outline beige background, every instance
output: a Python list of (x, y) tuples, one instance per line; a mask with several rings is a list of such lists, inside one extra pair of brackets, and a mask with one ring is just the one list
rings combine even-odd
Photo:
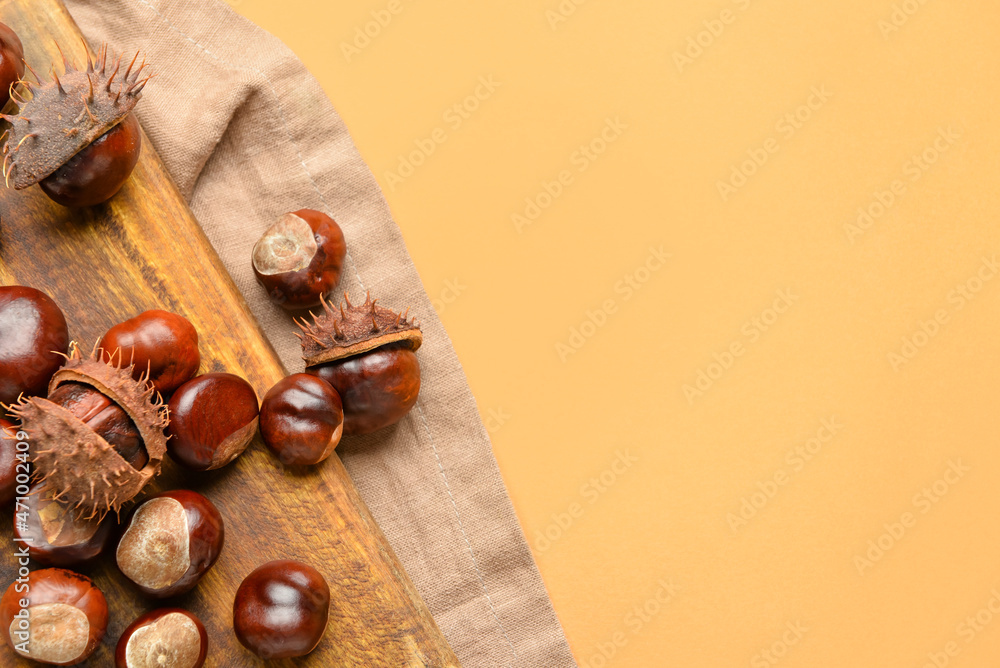
[(996, 341), (1000, 288), (993, 257), (1000, 249), (997, 227), (999, 7), (987, 2), (719, 0), (677, 3), (623, 0), (432, 3), (415, 0), (231, 0), (237, 10), (284, 40), (321, 81), (382, 187), (467, 372), (517, 511), (578, 661), (584, 666), (734, 665), (987, 666), (1000, 650), (1000, 545), (996, 403), (1000, 362)]

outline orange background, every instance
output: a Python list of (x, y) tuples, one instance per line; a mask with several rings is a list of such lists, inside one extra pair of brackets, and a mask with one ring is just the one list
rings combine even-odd
[(284, 40), (322, 82), (380, 183), (468, 374), (517, 511), (576, 657), (583, 666), (741, 665), (760, 666), (987, 666), (1000, 654), (1000, 501), (997, 402), (1000, 387), (998, 233), (1000, 6), (992, 2), (727, 0), (686, 2), (571, 0), (441, 3), (412, 0), (231, 0), (237, 10)]

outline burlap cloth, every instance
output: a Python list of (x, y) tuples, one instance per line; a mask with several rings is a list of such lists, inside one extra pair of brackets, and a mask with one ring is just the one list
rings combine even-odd
[(341, 287), (362, 298), (367, 289), (390, 307), (412, 307), (426, 334), (419, 355), (423, 371), (421, 400), (399, 428), (367, 438), (347, 439), (338, 450), (362, 495), (461, 661), (466, 667), (507, 666), (555, 667), (575, 665), (509, 500), (465, 376), (451, 344), (430, 303), (374, 177), (357, 152), (345, 126), (317, 82), (286, 46), (236, 13), (220, 0), (65, 0), (93, 48), (106, 41), (114, 50), (143, 50), (158, 77), (147, 87), (137, 113), (143, 126), (289, 371), (303, 369), (290, 318), (268, 302), (254, 280), (249, 259), (253, 245), (265, 228), (284, 212), (309, 207), (330, 213), (344, 229), (350, 251)]

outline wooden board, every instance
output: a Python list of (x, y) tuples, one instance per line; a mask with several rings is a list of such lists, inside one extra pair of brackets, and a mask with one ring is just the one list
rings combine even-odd
[[(207, 666), (231, 667), (264, 665), (237, 642), (232, 630), (232, 604), (237, 586), (252, 569), (274, 558), (294, 558), (313, 564), (328, 578), (333, 595), (330, 624), (321, 646), (306, 658), (267, 665), (426, 667), (458, 666), (458, 662), (369, 513), (337, 456), (310, 470), (283, 470), (258, 439), (236, 463), (215, 473), (190, 474), (167, 461), (153, 491), (184, 487), (202, 492), (217, 504), (226, 521), (226, 546), (219, 561), (194, 592), (169, 602), (196, 612), (209, 630), (211, 646)], [(21, 192), (0, 188), (0, 283), (35, 286), (51, 295), (66, 313), (72, 338), (89, 347), (110, 326), (152, 307), (181, 313), (194, 323), (201, 336), (202, 371), (229, 371), (246, 377), (261, 395), (286, 373), (147, 139), (137, 168), (126, 188), (107, 205), (73, 212), (49, 201), (37, 186)], [(43, 76), (59, 58), (54, 39), (79, 64), (85, 57), (78, 30), (60, 0), (0, 0), (0, 20), (13, 28), (24, 42), (27, 61)], [(85, 666), (113, 666), (113, 649), (123, 629), (140, 614), (163, 604), (143, 599), (108, 561), (89, 572), (110, 601), (111, 623), (103, 645)], [(10, 520), (1, 523), (0, 580), (5, 588), (16, 576)], [(5, 646), (0, 651), (1, 665), (27, 665)]]

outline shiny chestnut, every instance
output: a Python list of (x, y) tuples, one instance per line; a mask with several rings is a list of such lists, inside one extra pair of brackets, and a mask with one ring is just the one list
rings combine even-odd
[(134, 114), (129, 114), (120, 122), (74, 156), (55, 172), (39, 182), (41, 189), (54, 201), (66, 207), (89, 207), (105, 202), (118, 193), (130, 176), (138, 161), (141, 150), (142, 135), (139, 123)]
[[(18, 457), (18, 441), (16, 437), (17, 429), (15, 424), (0, 417), (0, 506), (6, 506), (12, 502), (16, 496), (18, 464), (22, 464)], [(30, 470), (25, 462), (21, 473), (26, 473)]]
[(201, 668), (205, 661), (208, 649), (208, 636), (204, 625), (193, 613), (177, 608), (165, 608), (152, 611), (138, 618), (124, 631), (116, 647), (115, 658), (115, 668)]
[(13, 85), (23, 77), (25, 70), (23, 45), (17, 34), (7, 25), (0, 23), (0, 110), (6, 106), (10, 99), (10, 92)]
[(234, 604), (234, 630), (240, 642), (259, 657), (273, 659), (301, 657), (315, 649), (323, 638), (329, 618), (330, 592), (327, 582), (315, 568), (297, 561), (283, 560), (269, 562), (250, 573), (238, 588)]
[(51, 491), (42, 491), (37, 484), (30, 491), (24, 502), (15, 515), (14, 536), (27, 547), (31, 558), (45, 566), (64, 567), (80, 567), (93, 563), (111, 544), (117, 525), (114, 514), (107, 514), (103, 519), (82, 517), (69, 506), (54, 499)]
[(168, 451), (174, 460), (187, 468), (198, 471), (218, 469), (230, 463), (244, 451), (257, 432), (259, 417), (259, 404), (254, 388), (245, 380), (230, 373), (210, 373), (195, 378), (178, 388), (169, 402), (170, 417)]
[(61, 310), (49, 296), (34, 288), (18, 286), (1, 286), (0, 291), (0, 404), (13, 404), (21, 394), (36, 396), (45, 394), (49, 380), (65, 360), (69, 342), (67, 323)]
[(320, 305), (320, 299), (332, 290), (339, 281), (346, 255), (346, 242), (340, 226), (329, 216), (319, 211), (304, 209), (283, 216), (266, 231), (253, 249), (252, 262), (256, 278), (273, 302), (289, 310), (311, 308)]
[(266, 394), (261, 407), (261, 433), (265, 443), (285, 466), (310, 465), (324, 461), (332, 454), (339, 443), (344, 429), (344, 413), (341, 398), (331, 385), (318, 377), (307, 374), (295, 374), (280, 381)]
[(178, 490), (156, 495), (138, 506), (127, 521), (116, 552), (116, 560), (120, 571), (146, 595), (156, 598), (165, 598), (189, 592), (218, 559), (224, 543), (224, 526), (222, 517), (212, 502), (195, 491)]
[(48, 400), (64, 408), (87, 425), (107, 442), (136, 470), (142, 470), (150, 461), (142, 437), (135, 423), (121, 407), (99, 391), (91, 386), (76, 382), (66, 382), (53, 389), (48, 396)]
[(406, 342), (384, 346), (361, 355), (322, 365), (307, 368), (307, 372), (325, 380), (337, 390), (343, 402), (345, 421), (344, 433), (349, 435), (366, 434), (396, 423), (406, 415), (416, 403), (419, 394), (421, 377), (417, 356)]
[(123, 365), (134, 364), (133, 376), (137, 378), (149, 372), (149, 378), (156, 390), (162, 393), (170, 393), (195, 376), (200, 365), (200, 354), (198, 346), (198, 333), (190, 321), (179, 315), (160, 310), (150, 310), (111, 328), (103, 337), (101, 345), (107, 358), (119, 361)]
[(62, 569), (48, 569), (31, 572), (26, 582), (17, 581), (11, 584), (0, 601), (0, 624), (9, 644), (17, 654), (43, 664), (63, 666), (76, 665), (91, 656), (105, 635), (108, 622), (108, 606), (104, 596), (88, 577)]

